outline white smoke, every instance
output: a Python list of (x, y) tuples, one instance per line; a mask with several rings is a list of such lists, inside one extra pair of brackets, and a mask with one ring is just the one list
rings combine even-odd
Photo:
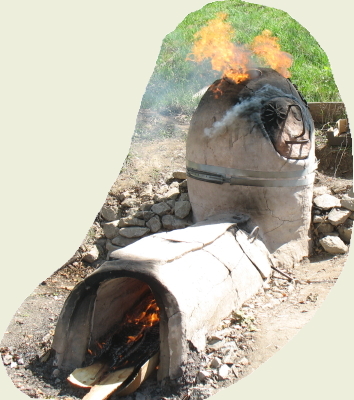
[(221, 120), (217, 121), (209, 128), (204, 128), (204, 133), (208, 138), (214, 137), (223, 133), (230, 127), (235, 124), (239, 117), (247, 116), (255, 122), (262, 124), (260, 116), (260, 111), (265, 103), (271, 99), (277, 97), (286, 97), (296, 99), (291, 95), (285, 93), (281, 90), (269, 84), (268, 83), (254, 93), (252, 97), (238, 103), (227, 112)]

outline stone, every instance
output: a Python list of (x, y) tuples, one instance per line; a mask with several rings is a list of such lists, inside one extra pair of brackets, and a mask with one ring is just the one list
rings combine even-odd
[(144, 203), (140, 205), (139, 209), (142, 211), (150, 211), (152, 206), (154, 205), (154, 201), (152, 200), (145, 202)]
[(314, 200), (314, 204), (319, 208), (324, 210), (328, 210), (335, 207), (340, 207), (340, 200), (334, 196), (329, 194), (324, 194), (317, 196)]
[(173, 199), (169, 199), (171, 200), (167, 200), (166, 202), (171, 208), (171, 213), (175, 212), (174, 211), (174, 209), (176, 201)]
[(326, 216), (322, 215), (314, 215), (313, 218), (313, 223), (324, 223), (326, 220)]
[(179, 187), (179, 183), (177, 182), (172, 182), (169, 186), (170, 189), (174, 188), (178, 188)]
[(92, 263), (98, 259), (99, 257), (99, 250), (97, 246), (95, 245), (94, 244), (88, 252), (84, 253), (83, 257), (83, 261), (90, 263)]
[(117, 207), (119, 206), (103, 206), (101, 210), (101, 215), (105, 220), (110, 222), (119, 219), (121, 216), (121, 210)]
[(178, 200), (181, 201), (189, 201), (189, 197), (188, 193), (181, 193), (181, 194)]
[(337, 226), (344, 223), (349, 217), (351, 215), (351, 211), (346, 209), (341, 209), (333, 208), (328, 215), (328, 220), (332, 225)]
[(178, 170), (179, 171), (174, 171), (172, 175), (174, 177), (172, 178), (184, 180), (188, 178), (187, 177), (186, 171)]
[(187, 217), (191, 210), (191, 203), (188, 201), (177, 201), (175, 204), (175, 216), (181, 219)]
[(331, 254), (343, 254), (347, 252), (348, 248), (345, 244), (339, 237), (335, 236), (327, 236), (319, 240), (319, 242), (325, 251)]
[(337, 228), (339, 235), (339, 236), (344, 242), (349, 243), (351, 239), (353, 226), (353, 220), (349, 219), (345, 222), (345, 223)]
[(331, 192), (329, 188), (325, 186), (320, 186), (318, 187), (314, 187), (313, 192), (313, 194), (314, 198), (320, 195), (327, 194), (331, 194)]
[(131, 216), (127, 216), (129, 217), (121, 218), (119, 221), (118, 227), (122, 228), (128, 226), (135, 226), (144, 227), (145, 225), (145, 221), (141, 219)]
[(232, 366), (232, 371), (234, 374), (237, 379), (239, 376), (239, 372), (236, 366)]
[(140, 193), (140, 197), (143, 201), (152, 199), (153, 195), (153, 186), (149, 183), (146, 187), (144, 187), (143, 191)]
[(215, 368), (215, 369), (220, 367), (222, 364), (221, 359), (217, 357), (216, 358), (215, 356), (211, 362), (210, 366), (213, 368)]
[(58, 369), (54, 369), (52, 373), (52, 374), (55, 378), (59, 377), (60, 373), (60, 370)]
[(10, 365), (12, 361), (12, 356), (8, 354), (4, 356), (3, 357), (3, 361), (4, 365)]
[(112, 244), (108, 239), (106, 243), (107, 256), (107, 260), (108, 260), (112, 252), (118, 250), (122, 248), (117, 246), (116, 246)]
[(116, 221), (113, 221), (105, 223), (102, 224), (102, 228), (105, 236), (109, 239), (113, 239), (119, 232), (118, 223), (119, 225), (119, 220), (114, 220)]
[(167, 203), (163, 202), (162, 202), (160, 203), (155, 204), (151, 207), (151, 211), (160, 216), (163, 216), (169, 213), (171, 210), (170, 206)]
[(139, 208), (137, 207), (134, 207), (126, 209), (126, 217), (131, 217), (135, 216), (135, 215), (139, 210)]
[(202, 382), (211, 377), (211, 375), (212, 375), (210, 371), (202, 370), (200, 372), (199, 370), (198, 377), (201, 382)]
[(162, 218), (162, 224), (165, 229), (170, 230), (178, 229), (182, 229), (188, 226), (190, 224), (184, 220), (179, 219), (171, 215), (164, 215)]
[(350, 195), (345, 195), (340, 201), (342, 207), (351, 211), (354, 211), (354, 198), (349, 196)]
[(223, 357), (223, 363), (226, 364), (234, 364), (235, 358), (236, 360), (237, 353), (234, 351), (229, 350), (227, 354)]
[(326, 234), (332, 232), (334, 230), (334, 226), (329, 223), (321, 223), (319, 224), (315, 224), (315, 229), (316, 229), (318, 233), (322, 233)]
[(42, 338), (42, 342), (45, 343), (49, 342), (51, 340), (52, 336), (50, 333), (48, 333)]
[(333, 185), (331, 187), (331, 191), (332, 189), (333, 193), (337, 193), (336, 194), (345, 192), (347, 189), (347, 185), (344, 183), (338, 181), (334, 181)]
[(132, 207), (140, 205), (140, 201), (138, 199), (132, 198), (127, 198), (121, 202), (121, 206), (125, 208), (132, 208)]
[(142, 219), (145, 221), (147, 221), (151, 219), (154, 215), (155, 214), (151, 211), (137, 211), (134, 216), (137, 218)]
[(150, 219), (146, 224), (146, 226), (150, 229), (151, 233), (155, 233), (159, 231), (160, 230), (162, 225), (160, 219), (158, 215), (156, 215)]
[(165, 199), (171, 199), (175, 200), (180, 194), (179, 188), (177, 187), (171, 187), (164, 196)]
[(225, 343), (225, 342), (221, 340), (222, 341), (215, 341), (215, 340), (208, 343), (208, 345), (209, 349), (213, 351), (217, 351), (223, 348)]
[(239, 364), (243, 365), (247, 365), (249, 364), (249, 360), (245, 357), (243, 357), (239, 362)]
[(223, 335), (219, 333), (215, 333), (211, 335), (209, 341), (209, 342), (213, 343), (211, 342), (219, 341), (223, 340)]
[(218, 377), (221, 379), (226, 379), (230, 371), (230, 368), (225, 364), (224, 364), (219, 368), (218, 373)]
[(114, 239), (113, 237), (112, 241), (111, 241), (113, 245), (121, 247), (124, 247), (133, 243), (136, 242), (137, 239), (132, 238), (127, 238), (118, 234)]
[(150, 229), (146, 227), (124, 227), (119, 230), (119, 234), (127, 238), (139, 238), (150, 232)]
[(130, 192), (128, 191), (126, 191), (122, 193), (118, 196), (119, 201), (123, 202), (121, 201), (123, 201), (130, 196)]
[(179, 189), (181, 193), (186, 193), (188, 190), (187, 184), (187, 180), (182, 181), (179, 185)]

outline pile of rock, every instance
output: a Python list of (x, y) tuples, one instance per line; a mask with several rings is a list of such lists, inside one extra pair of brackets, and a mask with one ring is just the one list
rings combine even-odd
[(167, 182), (161, 181), (158, 187), (153, 187), (150, 183), (142, 188), (136, 188), (122, 193), (117, 197), (108, 199), (100, 212), (101, 221), (100, 222), (104, 237), (98, 240), (93, 244), (89, 248), (83, 255), (83, 260), (87, 262), (92, 263), (97, 260), (102, 252), (102, 246), (105, 250), (105, 258), (109, 259), (110, 253), (115, 250), (122, 248), (133, 243), (143, 237), (159, 232), (167, 231), (184, 228), (192, 224), (191, 215), (191, 207), (187, 191), (186, 173), (183, 171), (175, 171), (172, 176)]
[(331, 192), (326, 186), (321, 186), (314, 189), (313, 212), (313, 216), (314, 234), (317, 239), (320, 246), (327, 252), (333, 254), (343, 254), (348, 251), (348, 247), (351, 237), (353, 227), (354, 211), (354, 198), (346, 194), (336, 197)]
[[(182, 171), (175, 171), (166, 181), (161, 180), (156, 187), (150, 184), (125, 191), (116, 196), (110, 196), (100, 211), (99, 217), (91, 229), (96, 232), (95, 240), (85, 242), (81, 249), (82, 261), (95, 266), (96, 262), (108, 260), (112, 251), (122, 248), (133, 243), (143, 237), (160, 232), (184, 228), (192, 224), (192, 215), (187, 189), (186, 173)], [(319, 186), (314, 188), (313, 216), (313, 235), (317, 251), (325, 251), (332, 254), (343, 254), (347, 252), (351, 236), (354, 216), (354, 198), (345, 193), (334, 193), (326, 186)]]

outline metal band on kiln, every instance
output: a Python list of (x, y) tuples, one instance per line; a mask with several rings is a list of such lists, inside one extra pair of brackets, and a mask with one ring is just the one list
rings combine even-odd
[(309, 167), (302, 170), (290, 171), (257, 171), (236, 169), (202, 164), (197, 163), (187, 160), (186, 164), (187, 168), (187, 176), (195, 179), (218, 184), (228, 183), (231, 185), (256, 186), (265, 187), (278, 187), (301, 186), (305, 186), (313, 183), (315, 176), (314, 172), (317, 167), (316, 163)]

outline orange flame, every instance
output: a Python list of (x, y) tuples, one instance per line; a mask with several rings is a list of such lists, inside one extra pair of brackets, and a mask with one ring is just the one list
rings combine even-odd
[(215, 19), (209, 21), (207, 25), (194, 35), (197, 40), (194, 44), (192, 51), (193, 58), (186, 57), (190, 60), (200, 62), (207, 58), (211, 60), (212, 69), (218, 71), (222, 71), (224, 75), (237, 82), (241, 81), (248, 78), (248, 74), (245, 73), (250, 61), (249, 51), (232, 43), (231, 40), (235, 33), (232, 27), (229, 23), (224, 21), (228, 15), (224, 13), (219, 13)]
[(290, 54), (281, 51), (277, 38), (271, 36), (271, 32), (268, 30), (263, 31), (262, 34), (254, 38), (250, 48), (232, 43), (231, 40), (235, 36), (235, 32), (230, 23), (225, 21), (228, 15), (224, 13), (219, 13), (215, 19), (211, 20), (194, 35), (196, 39), (192, 49), (192, 53), (186, 59), (200, 63), (205, 59), (210, 59), (212, 68), (214, 70), (222, 72), (224, 76), (238, 83), (250, 77), (247, 71), (251, 68), (253, 63), (252, 56), (260, 56), (269, 66), (287, 78), (291, 76), (288, 70), (292, 64), (292, 58)]
[(135, 336), (128, 336), (127, 339), (128, 339), (127, 343), (139, 340), (143, 335), (142, 331), (146, 328), (151, 327), (157, 324), (160, 320), (159, 315), (159, 307), (158, 307), (155, 299), (153, 298), (149, 304), (148, 304), (143, 312), (139, 310), (137, 314), (127, 318), (127, 322), (131, 324), (135, 324), (141, 326), (141, 331)]
[(261, 35), (255, 37), (251, 45), (253, 52), (258, 56), (262, 57), (267, 64), (286, 78), (289, 78), (291, 75), (288, 69), (292, 64), (292, 56), (288, 53), (284, 52), (280, 50), (280, 46), (278, 42), (279, 39), (271, 36), (272, 32), (268, 30), (264, 30)]

